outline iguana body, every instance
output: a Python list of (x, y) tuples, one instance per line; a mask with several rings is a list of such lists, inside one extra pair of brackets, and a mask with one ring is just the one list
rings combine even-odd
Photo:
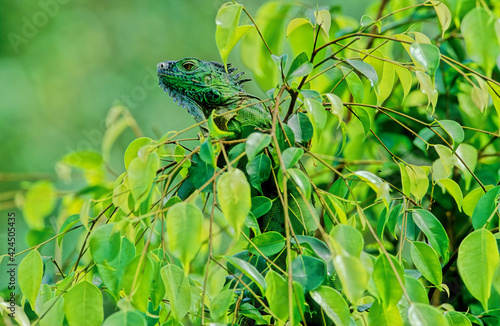
[[(231, 138), (238, 138), (242, 125), (252, 125), (258, 128), (267, 129), (271, 127), (272, 120), (269, 111), (259, 98), (245, 92), (241, 85), (249, 79), (237, 80), (243, 73), (233, 74), (236, 68), (228, 68), (227, 73), (224, 66), (217, 62), (204, 61), (194, 58), (185, 58), (177, 61), (166, 61), (158, 64), (159, 85), (180, 105), (187, 109), (190, 114), (198, 123), (208, 119), (213, 111), (216, 115), (215, 122), (220, 129), (235, 133)], [(206, 126), (202, 125), (202, 129), (206, 130)]]
[[(198, 123), (208, 119), (213, 111), (217, 116), (214, 120), (220, 129), (235, 133), (231, 138), (239, 138), (243, 125), (249, 125), (262, 129), (269, 129), (272, 125), (272, 118), (268, 110), (259, 98), (245, 92), (241, 85), (245, 80), (238, 80), (242, 73), (232, 75), (236, 68), (228, 68), (227, 72), (222, 64), (215, 62), (204, 61), (194, 58), (186, 58), (176, 61), (166, 61), (158, 64), (159, 85), (181, 106), (185, 107)], [(275, 198), (273, 208), (263, 217), (259, 219), (262, 231), (277, 231), (285, 235), (283, 208), (277, 196), (277, 190), (273, 181), (268, 181), (268, 187), (264, 191), (264, 195), (270, 198)], [(301, 218), (296, 216), (309, 213), (305, 207), (299, 207), (299, 203), (303, 202), (297, 190), (291, 185), (289, 189), (289, 204), (290, 214), (294, 228), (298, 234), (302, 234)], [(239, 160), (238, 167), (245, 171), (246, 158)], [(207, 129), (202, 125), (202, 129)]]

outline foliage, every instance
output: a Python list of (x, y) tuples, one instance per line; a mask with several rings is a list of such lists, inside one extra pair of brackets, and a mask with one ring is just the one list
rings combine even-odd
[[(235, 46), (240, 46), (243, 61), (270, 98), (263, 100), (274, 115), (272, 130), (249, 130), (244, 139), (227, 141), (212, 121), (211, 137), (199, 136), (199, 146), (189, 148), (182, 132), (169, 132), (158, 140), (139, 138), (130, 143), (124, 158), (126, 171), (110, 183), (101, 153), (72, 152), (60, 162), (59, 171), (83, 170), (88, 185), (72, 192), (57, 193), (48, 181), (36, 183), (26, 192), (23, 210), (32, 230), (44, 229), (41, 223), (55, 208), (58, 232), (46, 242), (37, 243), (20, 264), (19, 284), (28, 304), (23, 309), (42, 325), (102, 325), (164, 325), (214, 323), (262, 324), (387, 325), (497, 325), (500, 319), (499, 207), (499, 156), (500, 75), (497, 58), (499, 51), (498, 5), (452, 0), (444, 2), (383, 1), (380, 8), (371, 8), (359, 23), (333, 9), (317, 10), (289, 2), (268, 2), (252, 17), (242, 5), (234, 2), (223, 5), (218, 13), (216, 39), (224, 63)], [(49, 258), (39, 255), (40, 246), (55, 239), (62, 253)], [(51, 264), (57, 266), (57, 276), (46, 272), (42, 286), (43, 267)], [(240, 24), (244, 12), (251, 23)], [(108, 128), (109, 135), (124, 129)]]

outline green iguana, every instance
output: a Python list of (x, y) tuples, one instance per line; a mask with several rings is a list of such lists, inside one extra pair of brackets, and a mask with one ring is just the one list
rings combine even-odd
[[(249, 94), (242, 88), (242, 84), (250, 79), (239, 79), (243, 72), (233, 74), (237, 69), (228, 65), (227, 73), (223, 64), (217, 62), (205, 61), (194, 58), (185, 58), (177, 61), (168, 61), (162, 62), (157, 65), (160, 86), (181, 106), (187, 109), (190, 114), (198, 123), (208, 119), (213, 111), (216, 115), (214, 121), (221, 130), (235, 133), (231, 138), (238, 138), (243, 125), (252, 125), (258, 128), (267, 129), (271, 127), (272, 119), (267, 108), (258, 97)], [(208, 131), (206, 125), (201, 125), (202, 130)]]
[[(238, 80), (243, 73), (232, 74), (236, 69), (228, 65), (227, 73), (223, 64), (217, 62), (205, 61), (194, 58), (185, 58), (177, 61), (166, 61), (158, 64), (159, 85), (181, 106), (187, 109), (190, 115), (198, 122), (206, 121), (214, 110), (217, 116), (214, 120), (220, 129), (235, 133), (230, 139), (239, 138), (243, 126), (248, 125), (262, 129), (269, 129), (272, 125), (272, 117), (267, 108), (259, 98), (245, 92), (241, 85), (249, 79)], [(277, 190), (273, 180), (269, 180), (264, 195), (275, 199), (271, 210), (258, 220), (262, 231), (278, 231), (284, 235), (285, 232), (283, 210), (277, 195)], [(294, 230), (299, 234), (303, 232), (304, 216), (310, 215), (294, 186), (290, 186), (289, 191), (289, 211), (295, 218), (291, 217)], [(245, 172), (247, 162), (245, 158), (238, 162), (238, 167)], [(201, 125), (202, 130), (206, 129), (206, 126)]]

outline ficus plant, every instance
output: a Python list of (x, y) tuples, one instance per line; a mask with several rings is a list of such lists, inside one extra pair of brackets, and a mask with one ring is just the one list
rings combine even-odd
[[(500, 208), (500, 81), (500, 6), (496, 1), (383, 1), (369, 8), (359, 22), (338, 12), (335, 7), (320, 8), (295, 2), (269, 1), (254, 14), (235, 1), (223, 5), (216, 16), (216, 42), (225, 68), (236, 48), (255, 82), (267, 95), (261, 99), (273, 117), (271, 130), (246, 128), (239, 139), (233, 139), (210, 118), (181, 131), (169, 131), (159, 139), (140, 137), (131, 142), (124, 155), (125, 171), (112, 182), (105, 165), (115, 138), (128, 126), (137, 127), (126, 108), (117, 106), (111, 109), (101, 152), (69, 152), (57, 166), (61, 177), (71, 177), (73, 171), (82, 172), (87, 184), (73, 191), (58, 192), (50, 181), (39, 181), (23, 192), (22, 211), (33, 232), (51, 226), (52, 237), (27, 249), (19, 267), (19, 284), (23, 295), (15, 321), (46, 325), (189, 325), (193, 324), (290, 325), (498, 325), (500, 321), (500, 236), (498, 231)], [(184, 135), (204, 122), (210, 132), (200, 132), (195, 140)], [(44, 244), (56, 242), (54, 253), (44, 252)]]

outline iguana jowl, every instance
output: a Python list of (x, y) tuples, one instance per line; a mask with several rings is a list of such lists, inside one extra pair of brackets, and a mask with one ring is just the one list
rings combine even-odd
[[(242, 84), (250, 79), (237, 80), (243, 73), (232, 74), (236, 69), (229, 66), (227, 72), (221, 63), (200, 60), (195, 58), (186, 58), (176, 61), (167, 61), (159, 63), (157, 67), (160, 86), (181, 106), (187, 109), (190, 115), (199, 123), (207, 119), (214, 110), (217, 116), (214, 120), (220, 129), (234, 133), (233, 138), (237, 138), (243, 125), (252, 125), (258, 128), (267, 129), (271, 127), (272, 120), (269, 111), (259, 98), (248, 93), (243, 89)], [(207, 128), (202, 125), (202, 130)]]

